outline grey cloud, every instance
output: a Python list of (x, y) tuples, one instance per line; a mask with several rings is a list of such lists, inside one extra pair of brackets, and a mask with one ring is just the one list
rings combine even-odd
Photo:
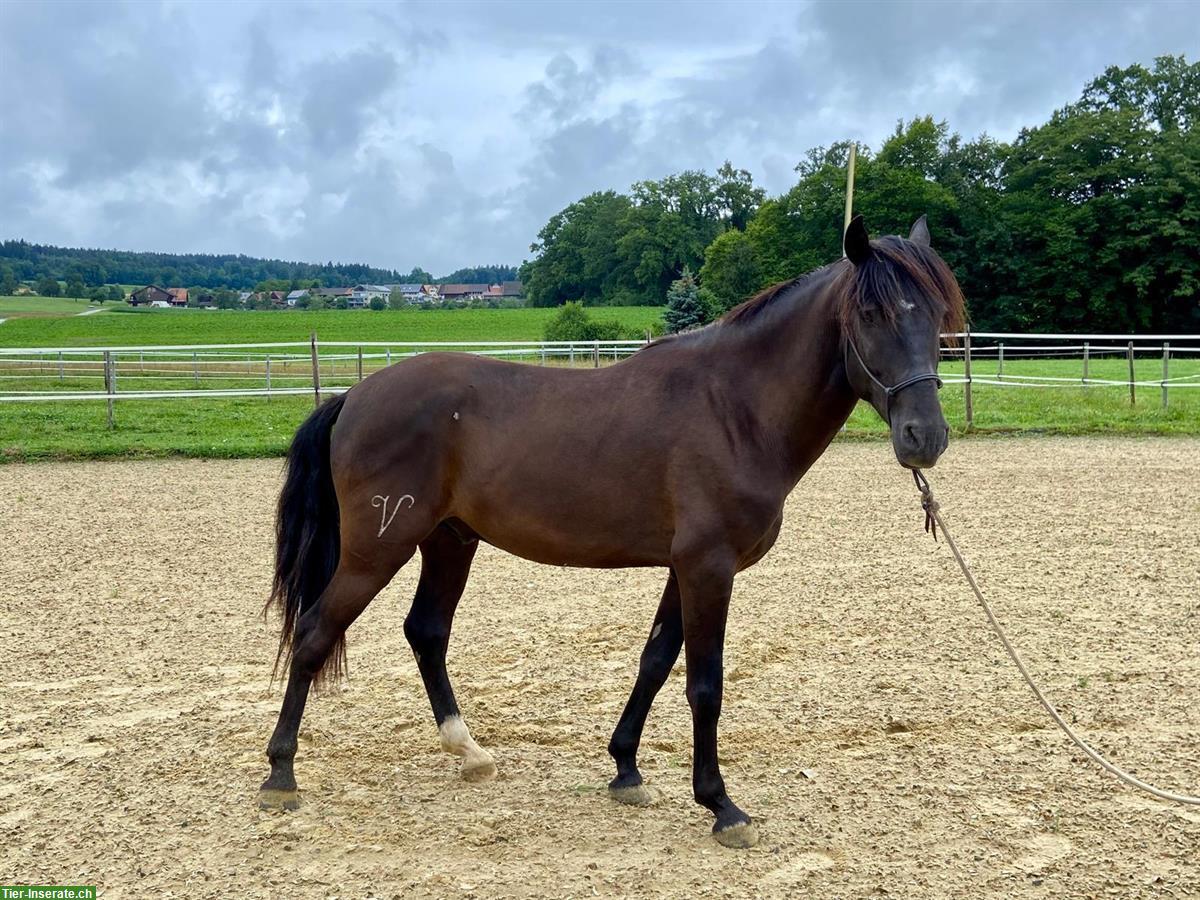
[(1148, 63), (1158, 54), (1187, 52), (1194, 59), (1200, 44), (1200, 27), (1183, 4), (1125, 4), (1085, 3), (1023, 4), (872, 3), (814, 4), (797, 13), (792, 33), (778, 35), (750, 53), (716, 58), (709, 73), (675, 80), (676, 99), (668, 106), (660, 133), (678, 130), (682, 109), (693, 127), (693, 141), (705, 147), (710, 159), (726, 146), (730, 155), (747, 162), (773, 191), (786, 189), (791, 170), (778, 164), (784, 155), (796, 161), (808, 147), (850, 137), (876, 144), (901, 120), (930, 113), (969, 137), (985, 131), (1009, 139), (1022, 126), (1043, 122), (1053, 110), (1076, 98), (1084, 83), (1111, 64)]
[(0, 3), (0, 237), (137, 249), (221, 251), (321, 260), (354, 260), (403, 269), (418, 264), (442, 273), (476, 261), (519, 261), (547, 216), (579, 196), (688, 168), (715, 169), (726, 157), (749, 169), (772, 191), (786, 190), (794, 177), (791, 168), (808, 147), (847, 137), (878, 143), (900, 119), (930, 113), (969, 137), (984, 130), (1006, 139), (1077, 96), (1082, 85), (1109, 64), (1150, 63), (1156, 54), (1200, 51), (1200, 28), (1187, 3), (762, 3), (418, 3), (402, 4)]
[(566, 122), (587, 116), (589, 108), (607, 87), (621, 79), (628, 79), (641, 75), (645, 69), (628, 51), (608, 45), (602, 45), (591, 50), (585, 63), (581, 66), (570, 54), (563, 52), (555, 54), (546, 66), (544, 79), (526, 87), (526, 101), (524, 112), (531, 115), (543, 115), (555, 122)]
[(377, 103), (397, 81), (399, 70), (396, 60), (384, 48), (372, 43), (354, 53), (322, 61), (305, 73), (305, 95), (300, 108), (313, 146), (323, 153), (351, 151), (357, 147)]
[(270, 36), (270, 25), (264, 17), (256, 17), (248, 26), (248, 51), (246, 55), (244, 84), (249, 94), (278, 88), (280, 84), (279, 64), (277, 55), (278, 51)]
[[(0, 110), (2, 121), (16, 127), (5, 127), (4, 139), (19, 164), (40, 158), (55, 162), (62, 185), (83, 187), (91, 181), (108, 178), (152, 160), (177, 159), (187, 154), (187, 146), (198, 138), (195, 108), (202, 103), (198, 93), (176, 66), (160, 66), (140, 52), (152, 44), (156, 59), (168, 61), (185, 53), (186, 37), (165, 10), (162, 16), (104, 18), (89, 4), (77, 6), (6, 4), (5, 19), (13, 6), (18, 14), (3, 44), (4, 97)], [(69, 57), (45, 51), (52, 30), (53, 46), (74, 48)]]

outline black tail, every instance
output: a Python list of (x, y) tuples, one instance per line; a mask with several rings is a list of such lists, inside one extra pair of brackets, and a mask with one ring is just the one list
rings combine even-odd
[[(339, 511), (330, 464), (330, 435), (346, 398), (343, 393), (331, 399), (314, 411), (297, 430), (287, 455), (285, 482), (279, 498), (276, 522), (276, 559), (273, 586), (266, 608), (277, 607), (284, 618), (275, 669), (291, 658), (297, 621), (303, 613), (315, 605), (332, 578), (338, 564), (340, 553)], [(343, 635), (332, 649), (315, 680), (319, 684), (326, 678), (337, 678), (345, 671), (345, 644)]]

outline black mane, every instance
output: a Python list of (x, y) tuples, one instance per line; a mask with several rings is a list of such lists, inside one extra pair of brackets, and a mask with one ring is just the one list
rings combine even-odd
[(953, 273), (943, 260), (929, 247), (894, 236), (888, 236), (871, 242), (872, 256), (865, 264), (856, 266), (844, 259), (797, 278), (769, 286), (724, 314), (717, 322), (722, 325), (736, 327), (755, 321), (763, 311), (806, 281), (819, 273), (831, 271), (839, 321), (843, 328), (851, 328), (859, 310), (867, 308), (877, 311), (889, 320), (893, 320), (900, 305), (915, 300), (928, 304), (931, 315), (941, 322), (943, 331), (958, 332), (964, 328), (966, 319), (964, 298)]

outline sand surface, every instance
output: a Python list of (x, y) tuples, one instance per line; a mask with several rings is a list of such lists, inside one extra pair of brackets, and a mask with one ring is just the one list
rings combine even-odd
[[(305, 803), (298, 813), (259, 812), (255, 801), (281, 693), (268, 685), (277, 627), (259, 616), (270, 574), (272, 513), (279, 461), (171, 461), (0, 466), (0, 645), (0, 883), (95, 883), (106, 896), (253, 897), (808, 896), (1200, 897), (1200, 809), (1171, 806), (1123, 787), (1078, 754), (1036, 705), (986, 626), (947, 552), (923, 535), (915, 491), (883, 443), (833, 447), (794, 492), (776, 549), (737, 581), (730, 619), (721, 751), (729, 793), (759, 821), (763, 841), (754, 851), (728, 851), (711, 841), (709, 815), (690, 800), (690, 723), (680, 662), (650, 715), (641, 768), (663, 799), (651, 809), (630, 809), (607, 800), (607, 739), (628, 693), (665, 574), (655, 570), (587, 571), (542, 567), (483, 547), (456, 622), (449, 665), (468, 724), (500, 765), (496, 782), (470, 785), (457, 778), (458, 761), (440, 752), (427, 701), (401, 628), (418, 569), (410, 563), (350, 631), (350, 683), (309, 703), (296, 767)], [(1170, 789), (1200, 791), (1200, 440), (1019, 439), (958, 442), (932, 475), (945, 514), (1012, 635), (1059, 708), (1117, 762)]]

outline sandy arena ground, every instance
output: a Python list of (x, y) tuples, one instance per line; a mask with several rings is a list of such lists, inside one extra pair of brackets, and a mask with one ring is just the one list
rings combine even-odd
[[(98, 883), (104, 897), (181, 897), (872, 896), (1200, 896), (1200, 809), (1167, 805), (1123, 787), (1075, 752), (1019, 681), (945, 550), (923, 535), (915, 490), (884, 444), (835, 446), (793, 493), (780, 542), (760, 566), (738, 578), (730, 620), (721, 747), (730, 794), (759, 821), (763, 839), (755, 851), (726, 851), (709, 838), (710, 816), (690, 800), (690, 724), (680, 663), (651, 714), (643, 747), (642, 771), (663, 796), (655, 808), (627, 809), (606, 799), (607, 739), (629, 690), (665, 574), (654, 570), (594, 571), (545, 568), (483, 548), (459, 615), (449, 662), (466, 718), (501, 767), (497, 782), (473, 786), (457, 778), (457, 759), (441, 754), (426, 699), (401, 629), (418, 568), (410, 564), (350, 632), (351, 682), (309, 704), (296, 768), (306, 804), (296, 814), (259, 812), (254, 803), (281, 694), (267, 685), (277, 628), (258, 617), (268, 582), (278, 461), (0, 465), (0, 639), (0, 883)], [(946, 515), (1015, 640), (1062, 711), (1115, 760), (1166, 788), (1200, 791), (1200, 440), (1020, 440), (960, 441), (932, 475)]]

